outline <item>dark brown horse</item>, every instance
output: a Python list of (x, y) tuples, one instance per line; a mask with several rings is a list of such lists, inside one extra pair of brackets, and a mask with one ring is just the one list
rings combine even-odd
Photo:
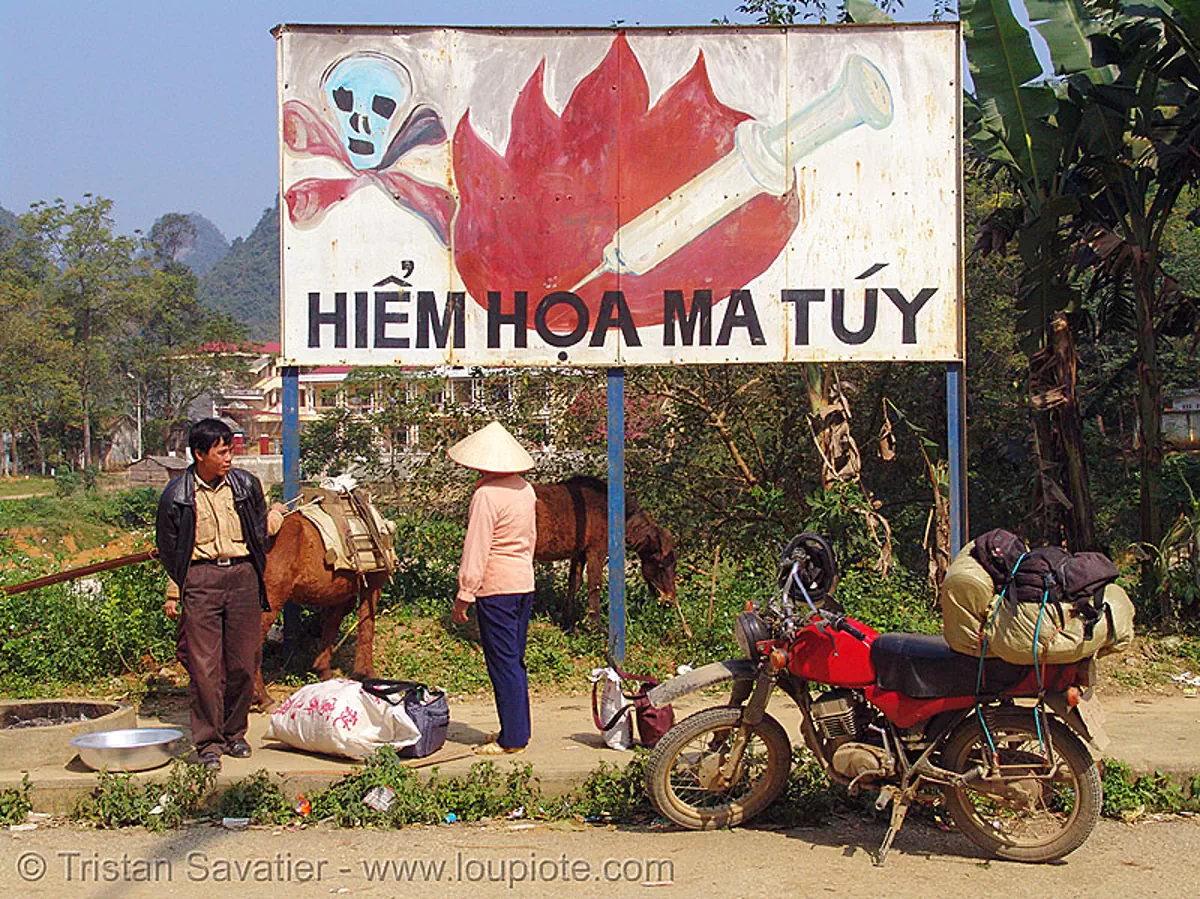
[[(586, 571), (589, 623), (598, 623), (602, 569), (608, 552), (606, 482), (596, 477), (578, 476), (559, 483), (533, 485), (537, 496), (536, 513), (537, 538), (534, 562), (567, 560), (571, 562), (568, 590), (568, 607), (573, 610), (582, 572)], [(655, 523), (641, 508), (632, 495), (626, 494), (626, 542), (640, 558), (643, 578), (659, 596), (676, 603), (675, 571), (676, 565), (674, 540), (669, 532)]]
[[(262, 614), (262, 633), (264, 638), (287, 600), (322, 610), (322, 628), (318, 652), (312, 667), (323, 680), (331, 676), (331, 663), (334, 646), (343, 618), (358, 606), (354, 675), (373, 676), (375, 617), (381, 590), (390, 577), (385, 570), (366, 575), (364, 584), (355, 572), (334, 569), (325, 562), (326, 551), (317, 528), (300, 514), (292, 514), (286, 517), (267, 554), (265, 582), (270, 610)], [(255, 689), (256, 701), (264, 707), (271, 704), (259, 670), (256, 676)]]

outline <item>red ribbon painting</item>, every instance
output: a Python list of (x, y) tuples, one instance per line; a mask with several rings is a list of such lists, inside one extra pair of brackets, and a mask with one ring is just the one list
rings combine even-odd
[[(502, 291), (501, 311), (512, 314), (515, 290), (530, 292), (528, 327), (534, 328), (534, 308), (541, 292), (569, 290), (595, 269), (616, 229), (651, 207), (733, 150), (735, 127), (750, 116), (721, 104), (712, 90), (702, 52), (689, 70), (651, 108), (646, 76), (624, 36), (617, 36), (604, 60), (578, 84), (560, 116), (548, 106), (543, 85), (545, 62), (537, 67), (518, 96), (512, 116), (511, 135), (504, 156), (496, 152), (475, 131), (468, 112), (457, 125), (453, 145), (454, 170), (462, 205), (454, 226), (454, 262), (473, 300), (482, 304), (489, 291)], [(605, 291), (622, 290), (637, 328), (662, 323), (664, 290), (712, 290), (714, 299), (724, 299), (763, 273), (782, 252), (799, 221), (799, 202), (794, 188), (782, 196), (760, 195), (717, 223), (657, 267), (639, 276), (605, 273), (577, 292), (594, 319)], [(575, 314), (567, 307), (549, 325), (570, 329)]]

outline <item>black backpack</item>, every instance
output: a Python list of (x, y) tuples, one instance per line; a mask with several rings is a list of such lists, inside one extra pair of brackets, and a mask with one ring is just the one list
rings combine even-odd
[(1015, 566), (1028, 549), (1024, 542), (1014, 534), (1004, 529), (997, 528), (985, 532), (976, 538), (971, 554), (987, 572), (992, 579), (995, 592), (999, 593), (1007, 584)]
[(1119, 571), (1107, 556), (1097, 552), (1068, 553), (1058, 547), (1050, 546), (1031, 550), (1015, 535), (1005, 529), (993, 529), (976, 538), (972, 555), (992, 578), (997, 593), (1004, 591), (1008, 602), (1052, 605), (1061, 626), (1066, 620), (1063, 604), (1072, 606), (1084, 621), (1086, 638), (1090, 639), (1100, 616), (1107, 615), (1112, 630), (1111, 611), (1104, 600), (1104, 589), (1118, 578)]
[(1099, 552), (1068, 553), (1057, 547), (1045, 547), (1031, 551), (1021, 560), (1008, 593), (1008, 601), (1037, 604), (1046, 603), (1057, 617), (1060, 627), (1067, 621), (1064, 606), (1073, 608), (1083, 621), (1085, 638), (1091, 639), (1096, 625), (1102, 616), (1108, 617), (1110, 634), (1113, 630), (1112, 613), (1103, 597), (1106, 587), (1117, 580), (1119, 572), (1112, 561)]
[(1067, 601), (1071, 602), (1084, 621), (1086, 638), (1090, 640), (1096, 624), (1102, 615), (1107, 616), (1110, 636), (1114, 631), (1111, 609), (1103, 597), (1108, 585), (1115, 582), (1119, 574), (1115, 565), (1107, 556), (1097, 552), (1082, 552), (1073, 554), (1059, 567), (1057, 574)]
[(1059, 569), (1069, 558), (1069, 554), (1059, 547), (1047, 546), (1029, 551), (1020, 562), (1012, 578), (1013, 582), (1009, 589), (1007, 596), (1009, 601), (1014, 602), (1040, 604), (1044, 598), (1051, 603), (1060, 603), (1064, 597), (1064, 592), (1060, 578)]

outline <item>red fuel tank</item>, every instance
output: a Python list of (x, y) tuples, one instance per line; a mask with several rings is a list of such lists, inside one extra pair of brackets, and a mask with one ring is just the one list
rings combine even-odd
[(827, 628), (823, 632), (814, 625), (809, 625), (801, 630), (789, 648), (789, 673), (804, 679), (834, 686), (863, 687), (875, 684), (875, 672), (870, 660), (870, 644), (878, 634), (872, 628), (853, 619), (846, 620), (867, 636), (864, 642), (842, 631), (835, 632)]

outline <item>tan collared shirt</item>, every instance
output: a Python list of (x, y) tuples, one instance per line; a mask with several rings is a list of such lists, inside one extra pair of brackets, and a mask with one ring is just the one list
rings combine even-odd
[(458, 583), (458, 600), (472, 604), (478, 596), (531, 592), (534, 587), (533, 555), (536, 542), (536, 496), (532, 486), (517, 474), (487, 474), (480, 478), (471, 500)]
[[(244, 558), (249, 555), (233, 496), (232, 488), (226, 478), (221, 478), (215, 486), (205, 482), (198, 475), (194, 475), (196, 527), (192, 561), (203, 560)], [(282, 523), (282, 515), (272, 510), (267, 513), (267, 532), (269, 537), (277, 533)], [(168, 598), (178, 598), (180, 594), (178, 586), (168, 577), (167, 594)]]
[(194, 478), (195, 490), (196, 528), (192, 560), (234, 559), (249, 556), (249, 551), (246, 546), (240, 519), (237, 513), (233, 497), (233, 491), (226, 478), (220, 479), (215, 486), (209, 485), (198, 476)]

